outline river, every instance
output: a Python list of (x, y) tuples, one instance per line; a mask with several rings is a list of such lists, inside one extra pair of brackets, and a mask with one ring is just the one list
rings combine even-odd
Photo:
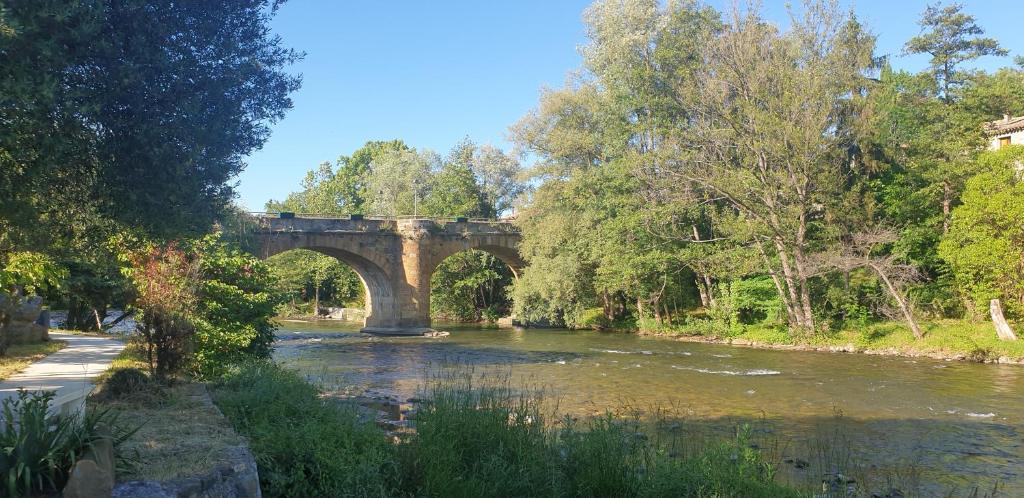
[[(668, 407), (690, 427), (725, 434), (739, 424), (750, 423), (778, 456), (784, 478), (810, 482), (820, 478), (814, 465), (801, 469), (802, 461), (829, 462), (828, 467), (859, 478), (870, 487), (892, 477), (901, 489), (916, 488), (926, 496), (966, 495), (976, 484), (984, 496), (997, 482), (1002, 486), (1000, 496), (1024, 496), (1024, 367), (835, 353), (787, 352), (685, 342), (626, 334), (560, 330), (498, 330), (451, 326), (449, 338), (387, 338), (362, 335), (353, 327), (335, 323), (284, 322), (278, 332), (275, 359), (332, 385), (345, 386), (349, 392), (393, 395), (401, 399), (416, 395), (427, 371), (446, 363), (470, 365), (478, 371), (498, 369), (510, 372), (516, 381), (542, 387), (565, 414), (588, 415), (631, 406), (647, 410)], [(831, 457), (819, 456), (824, 449)]]

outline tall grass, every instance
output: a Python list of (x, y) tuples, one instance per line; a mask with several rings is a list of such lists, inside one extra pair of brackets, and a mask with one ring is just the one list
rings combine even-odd
[[(538, 392), (515, 391), (506, 377), (475, 383), (473, 373), (458, 369), (430, 379), (425, 397), (432, 401), (416, 415), (417, 433), (408, 443), (400, 448), (405, 474), (404, 491), (421, 496), (485, 497), (526, 496), (589, 496), (612, 497), (646, 496), (699, 497), (780, 497), (800, 495), (773, 482), (772, 468), (749, 443), (743, 431), (734, 440), (690, 445), (693, 449), (685, 454), (670, 453), (668, 441), (652, 442), (635, 421), (608, 415), (577, 420), (543, 409), (543, 399)], [(672, 447), (685, 446), (672, 440)]]
[(663, 444), (652, 442), (634, 426), (610, 415), (577, 421), (544, 409), (539, 394), (514, 390), (507, 381), (477, 383), (471, 372), (442, 373), (428, 383), (425, 402), (415, 417), (416, 432), (398, 444), (391, 444), (382, 431), (353, 412), (323, 399), (300, 375), (269, 363), (254, 363), (230, 375), (214, 390), (215, 400), (239, 431), (252, 440), (265, 496), (569, 497), (573, 496), (624, 497), (780, 497), (801, 495), (774, 482), (772, 469), (741, 433), (735, 440), (706, 444), (681, 456), (669, 452)]
[(269, 362), (253, 362), (227, 375), (213, 390), (214, 400), (239, 433), (249, 438), (256, 458), (264, 496), (290, 496), (301, 497), (324, 496), (338, 497), (353, 496), (366, 497), (395, 495), (399, 470), (393, 446), (379, 429), (360, 418), (356, 412), (321, 398), (319, 391), (301, 376)]

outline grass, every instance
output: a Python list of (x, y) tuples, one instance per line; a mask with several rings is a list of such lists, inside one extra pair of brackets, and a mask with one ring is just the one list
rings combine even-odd
[(300, 375), (268, 362), (250, 364), (225, 378), (213, 391), (215, 400), (238, 431), (249, 438), (258, 463), (263, 492), (267, 496), (439, 496), (450, 497), (573, 496), (772, 497), (805, 496), (774, 482), (774, 469), (741, 433), (736, 439), (691, 446), (692, 451), (673, 453), (665, 443), (650, 441), (644, 433), (610, 415), (578, 421), (541, 410), (543, 399), (536, 394), (516, 392), (505, 382), (476, 385), (471, 374), (460, 372), (432, 379), (424, 395), (429, 399), (415, 416), (416, 431), (393, 445), (384, 432), (354, 411), (324, 398)]
[(138, 369), (144, 371), (148, 371), (149, 365), (146, 359), (145, 346), (141, 340), (137, 339), (131, 339), (126, 342), (125, 347), (112, 362), (109, 368), (94, 379), (94, 384), (102, 385), (111, 374), (118, 370), (129, 368)]
[(0, 357), (0, 380), (5, 379), (27, 368), (30, 364), (58, 351), (68, 344), (63, 341), (51, 340), (46, 342), (27, 344), (19, 344), (9, 346), (5, 355)]
[[(965, 359), (975, 361), (989, 361), (1004, 357), (1019, 361), (1024, 359), (1024, 341), (1002, 341), (998, 339), (991, 323), (977, 323), (955, 320), (922, 322), (921, 326), (925, 336), (918, 340), (904, 324), (897, 322), (874, 323), (861, 328), (821, 332), (812, 336), (796, 335), (784, 327), (748, 326), (727, 335), (731, 339), (743, 339), (756, 344), (778, 346), (787, 345), (826, 348), (839, 348), (856, 351), (870, 351), (912, 355), (925, 355)], [(681, 326), (665, 333), (682, 336), (701, 336), (701, 330)]]
[(121, 399), (107, 399), (100, 393), (89, 400), (89, 410), (109, 410), (117, 419), (119, 426), (125, 429), (137, 429), (117, 450), (128, 462), (118, 473), (118, 480), (144, 479), (149, 480), (163, 480), (207, 474), (224, 458), (225, 451), (244, 443), (222, 415), (206, 401), (203, 385), (182, 383), (171, 387), (154, 386)]
[(169, 387), (152, 383), (140, 392), (116, 399), (108, 395), (105, 383), (116, 371), (128, 368), (148, 371), (143, 342), (130, 339), (109, 368), (94, 381), (99, 387), (89, 399), (88, 411), (110, 410), (122, 428), (136, 430), (119, 448), (119, 453), (127, 462), (118, 472), (118, 480), (144, 479), (149, 480), (163, 480), (206, 474), (222, 459), (225, 451), (244, 443), (216, 408), (206, 401), (205, 386), (184, 381)]

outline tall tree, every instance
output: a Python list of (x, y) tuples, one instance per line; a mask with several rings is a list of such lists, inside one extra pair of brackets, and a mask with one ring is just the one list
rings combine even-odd
[(834, 5), (808, 3), (802, 17), (794, 15), (788, 32), (781, 33), (758, 17), (757, 11), (735, 12), (722, 36), (708, 44), (703, 69), (696, 79), (695, 124), (679, 137), (680, 150), (670, 165), (670, 180), (696, 183), (716, 197), (722, 197), (757, 228), (754, 233), (793, 327), (814, 331), (815, 323), (810, 279), (816, 273), (811, 256), (823, 231), (822, 218), (840, 195), (850, 158), (845, 153), (851, 111), (839, 111), (858, 104), (857, 97), (872, 64), (873, 38), (863, 33), (854, 19), (836, 12)]
[(994, 38), (980, 37), (985, 31), (977, 25), (974, 17), (963, 12), (963, 4), (955, 3), (944, 7), (938, 4), (927, 6), (918, 23), (923, 31), (905, 44), (905, 52), (912, 54), (927, 54), (931, 56), (930, 65), (937, 88), (941, 89), (942, 98), (948, 102), (952, 101), (951, 91), (954, 87), (965, 84), (964, 75), (959, 66), (963, 63), (987, 55), (1007, 56), (1008, 51), (1000, 46)]
[(46, 215), (62, 210), (49, 208), (64, 202), (88, 202), (102, 215), (164, 237), (205, 231), (234, 195), (230, 180), (244, 168), (243, 158), (267, 140), (269, 124), (281, 118), (292, 105), (288, 95), (299, 86), (299, 78), (286, 74), (283, 69), (301, 56), (283, 47), (280, 38), (271, 34), (268, 25), (280, 3), (262, 0), (159, 2), (131, 1), (43, 2), (12, 0), (2, 3), (8, 29), (0, 38), (0, 114), (9, 127), (0, 136), (0, 188), (3, 192), (2, 224), (27, 226), (52, 220)]
[(948, 231), (951, 210), (965, 179), (971, 175), (968, 168), (972, 161), (962, 153), (981, 142), (979, 122), (964, 113), (959, 103), (959, 92), (972, 76), (961, 68), (962, 64), (986, 55), (1004, 56), (1009, 52), (1002, 48), (995, 39), (980, 36), (985, 32), (976, 22), (974, 17), (965, 13), (961, 4), (955, 3), (945, 7), (938, 4), (927, 7), (919, 22), (923, 32), (905, 44), (905, 53), (930, 55), (930, 73), (937, 102), (922, 102), (918, 114), (928, 120), (919, 128), (924, 132), (920, 136), (925, 140), (917, 154), (919, 165), (924, 167), (923, 174), (934, 184), (942, 185), (942, 233)]

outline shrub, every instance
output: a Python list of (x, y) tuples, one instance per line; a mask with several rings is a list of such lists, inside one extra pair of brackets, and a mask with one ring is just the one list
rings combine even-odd
[[(48, 416), (49, 406), (54, 396), (54, 392), (29, 393), (23, 390), (18, 392), (17, 398), (4, 399), (0, 408), (2, 415), (2, 431), (0, 435), (0, 478), (5, 496), (16, 497), (35, 494), (39, 492), (48, 493), (61, 489), (65, 483), (72, 467), (92, 443), (102, 437), (98, 428), (102, 425), (109, 427), (116, 427), (116, 418), (107, 415), (107, 411), (100, 411), (84, 416)], [(131, 435), (131, 431), (119, 431), (114, 435), (113, 442), (118, 445)]]
[(267, 265), (251, 255), (243, 253), (219, 240), (217, 234), (200, 239), (193, 247), (199, 266), (198, 301), (193, 356), (190, 362), (190, 370), (199, 377), (212, 378), (224, 374), (229, 366), (249, 360), (269, 357), (274, 336), (272, 320), (282, 296), (273, 290), (274, 279)]
[(102, 391), (105, 396), (115, 399), (136, 393), (145, 389), (149, 384), (149, 378), (145, 373), (138, 369), (134, 368), (123, 368), (114, 371), (104, 382)]
[(610, 324), (606, 317), (602, 308), (588, 308), (582, 312), (577, 326), (584, 328), (590, 328), (599, 330), (609, 327)]
[(150, 370), (156, 378), (166, 378), (180, 371), (185, 365), (191, 351), (192, 337), (195, 332), (193, 315), (197, 300), (196, 289), (198, 278), (198, 268), (194, 260), (175, 244), (171, 243), (165, 246), (154, 246), (134, 258), (131, 276), (138, 293), (137, 306), (143, 311), (137, 326), (147, 345), (147, 359)]

